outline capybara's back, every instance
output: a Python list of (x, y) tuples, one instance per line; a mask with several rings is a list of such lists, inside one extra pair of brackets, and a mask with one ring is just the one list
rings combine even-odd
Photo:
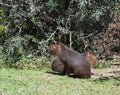
[(64, 72), (72, 73), (76, 76), (74, 77), (86, 78), (90, 78), (91, 76), (90, 65), (83, 54), (79, 54), (78, 52), (71, 49), (64, 45), (65, 44), (59, 43), (55, 43), (57, 44), (52, 44), (54, 45), (50, 46), (50, 50), (51, 54), (52, 54), (58, 57), (63, 64), (64, 66)]

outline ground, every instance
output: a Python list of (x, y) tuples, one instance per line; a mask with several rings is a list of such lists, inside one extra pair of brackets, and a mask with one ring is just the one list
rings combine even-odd
[(92, 76), (92, 78), (88, 79), (84, 79), (72, 78), (67, 76), (63, 76), (56, 74), (50, 72), (50, 70), (43, 70), (39, 71), (31, 70), (19, 70), (6, 68), (2, 68), (1, 70), (0, 68), (0, 95), (120, 95), (120, 69), (118, 68), (113, 68), (99, 69), (91, 70), (103, 75), (103, 77), (100, 77), (100, 78)]

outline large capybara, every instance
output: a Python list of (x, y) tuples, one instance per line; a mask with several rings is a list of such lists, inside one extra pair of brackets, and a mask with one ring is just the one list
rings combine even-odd
[[(97, 57), (95, 56), (96, 55), (91, 52), (87, 51), (88, 52), (84, 52), (83, 55), (85, 56), (86, 60), (88, 60), (89, 63), (91, 68), (93, 68), (97, 66), (98, 62)], [(52, 70), (55, 71), (60, 72), (62, 75), (62, 73), (64, 70), (64, 65), (63, 64), (58, 57), (56, 57), (53, 59), (52, 66)]]
[(81, 54), (74, 50), (70, 48), (69, 48), (62, 43), (60, 42), (58, 42), (50, 46), (49, 51), (50, 49), (50, 53), (58, 57), (61, 62), (63, 63), (64, 67), (64, 68), (63, 72), (66, 73), (66, 72), (68, 73), (72, 73), (76, 76), (74, 77), (83, 78), (90, 78), (91, 76), (91, 70), (90, 65), (83, 54)]

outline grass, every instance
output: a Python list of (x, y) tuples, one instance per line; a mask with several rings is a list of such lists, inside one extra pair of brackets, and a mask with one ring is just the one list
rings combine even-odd
[[(100, 80), (99, 78), (93, 77), (89, 79), (84, 79), (72, 78), (65, 76), (56, 75), (51, 73), (47, 73), (47, 70), (36, 71), (34, 70), (19, 70), (6, 68), (2, 68), (1, 70), (0, 68), (0, 95), (120, 95), (120, 80), (117, 78), (112, 78)], [(109, 69), (98, 69), (95, 71), (102, 73), (109, 71), (113, 71), (115, 69), (111, 69), (107, 68)]]

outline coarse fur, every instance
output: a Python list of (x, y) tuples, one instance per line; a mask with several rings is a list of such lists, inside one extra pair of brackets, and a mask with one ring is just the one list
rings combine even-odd
[[(96, 56), (94, 56), (96, 55), (91, 52), (87, 51), (88, 52), (84, 52), (83, 54), (88, 62), (89, 62), (91, 68), (95, 68), (98, 64), (98, 61)], [(60, 72), (62, 75), (62, 73), (64, 70), (64, 65), (63, 64), (58, 57), (55, 57), (52, 62), (52, 70), (55, 71)]]
[(58, 57), (55, 57), (52, 62), (52, 70), (55, 71), (62, 73), (64, 70), (64, 65), (63, 64)]
[(72, 73), (76, 76), (74, 77), (85, 78), (90, 78), (91, 76), (91, 72), (90, 65), (83, 54), (81, 54), (74, 50), (70, 48), (69, 48), (62, 43), (61, 42), (57, 42), (59, 43), (56, 43), (50, 46), (49, 51), (50, 49), (51, 54), (52, 54), (58, 57), (63, 64), (64, 66), (64, 71), (63, 71), (64, 73), (69, 72), (67, 73)]
[(94, 53), (89, 51), (88, 53), (88, 51), (83, 53), (86, 59), (90, 64), (91, 69), (92, 68), (94, 68), (98, 65), (98, 61), (97, 58)]

